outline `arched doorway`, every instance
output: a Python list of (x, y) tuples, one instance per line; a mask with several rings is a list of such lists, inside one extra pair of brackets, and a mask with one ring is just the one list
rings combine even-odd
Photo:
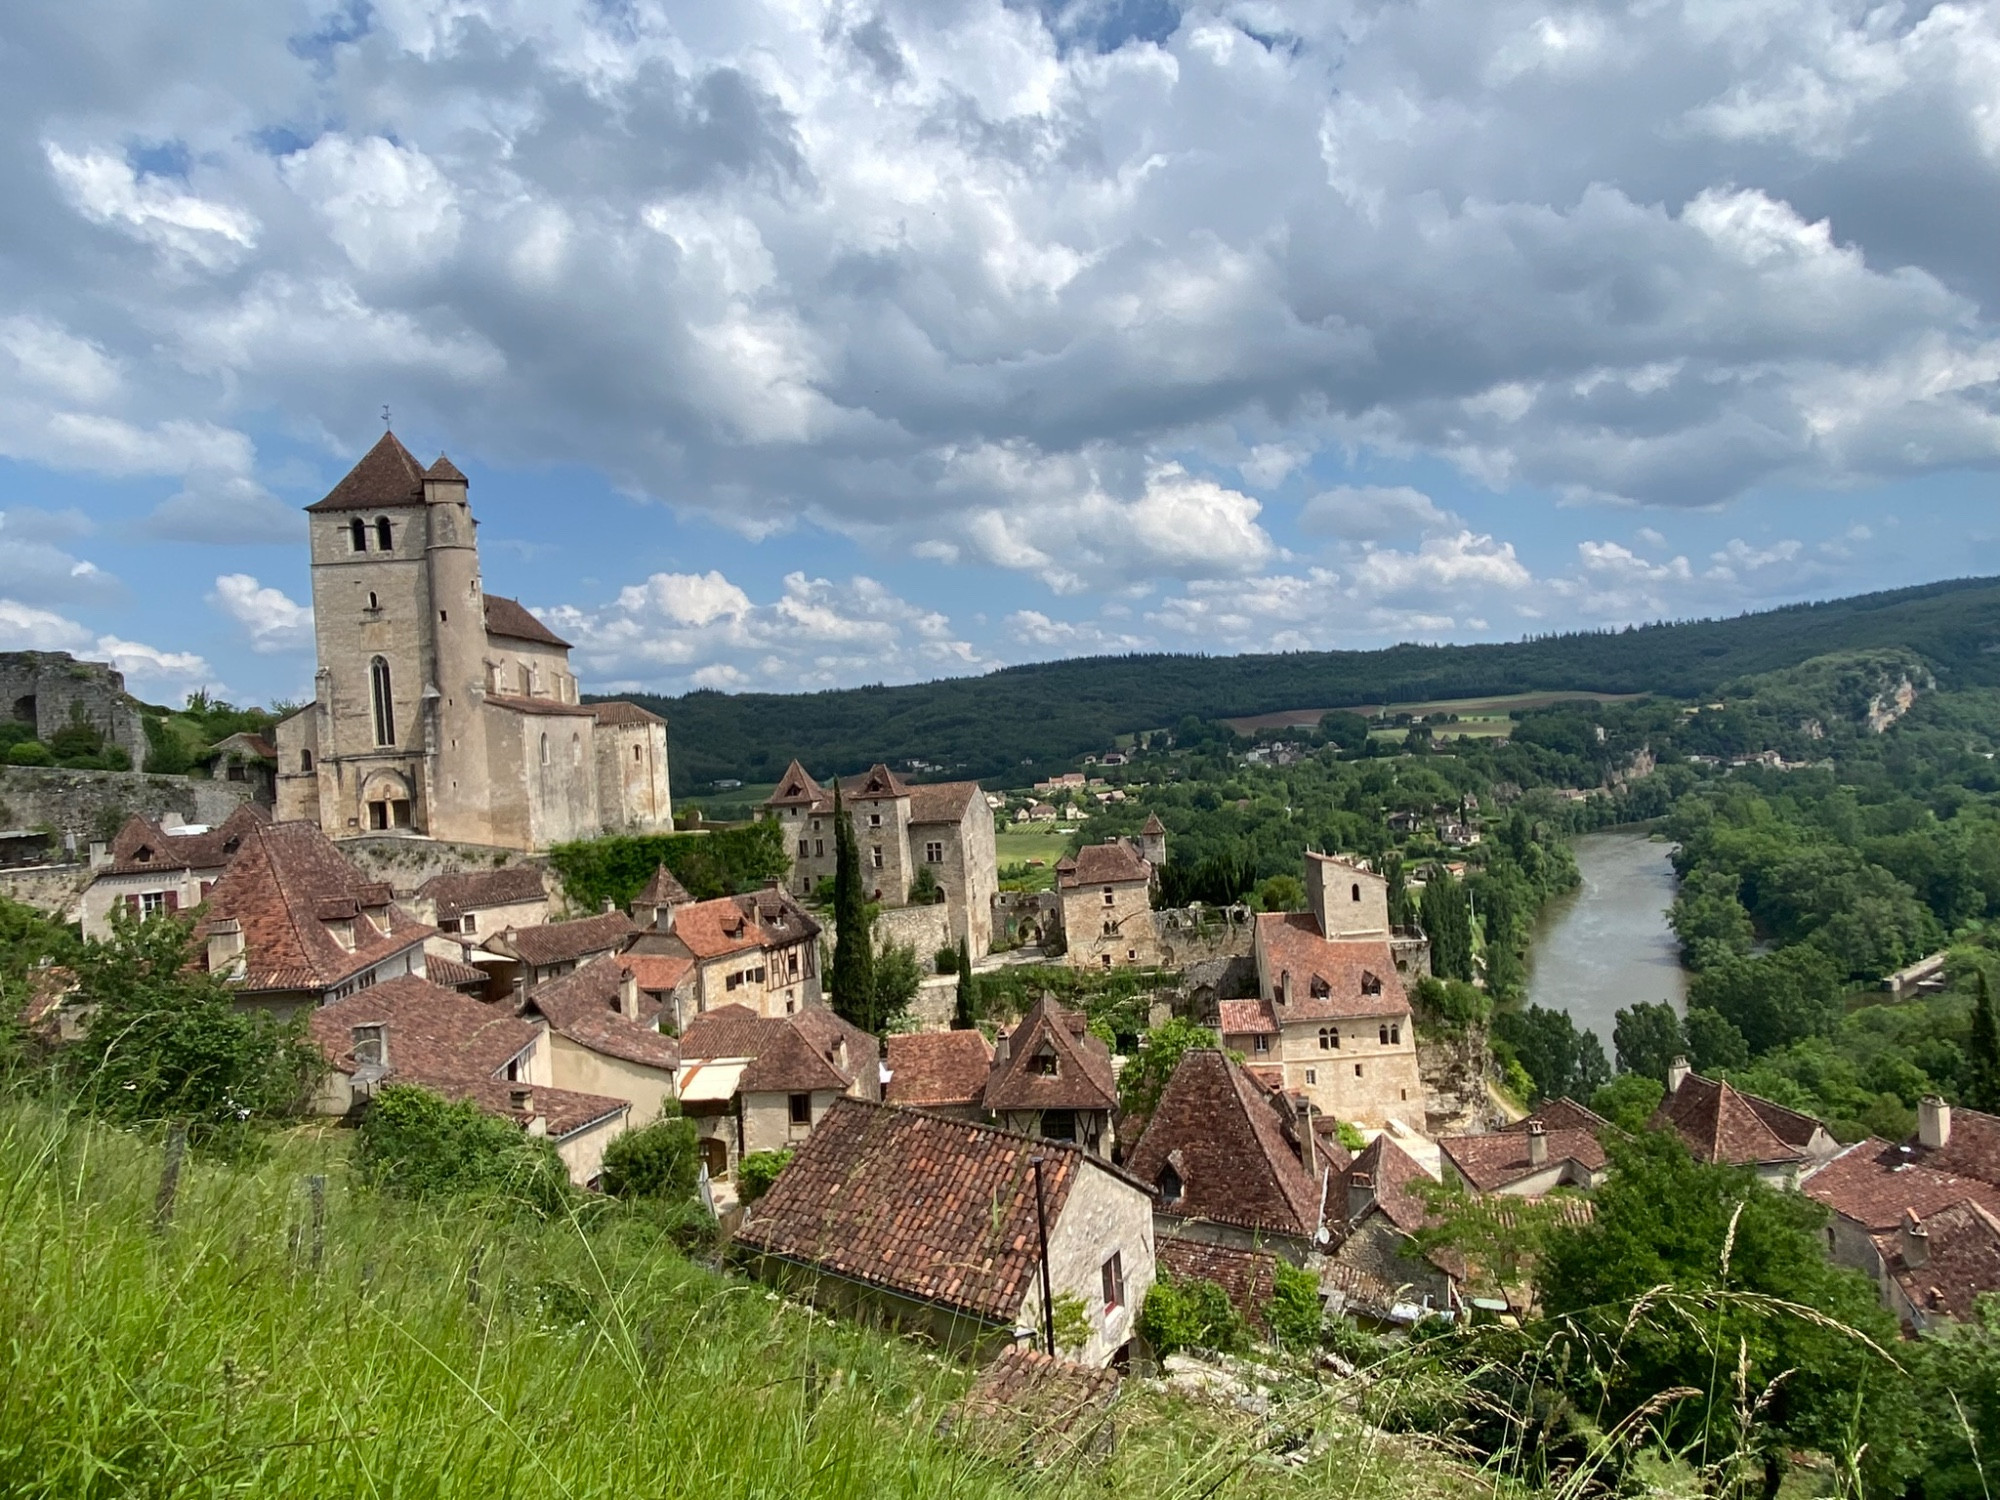
[(371, 774), (363, 784), (362, 799), (365, 827), (379, 831), (411, 828), (413, 824), (412, 794), (408, 781), (396, 772), (381, 770)]
[(718, 1137), (705, 1136), (700, 1138), (699, 1145), (701, 1159), (711, 1180), (720, 1180), (728, 1175), (728, 1154), (726, 1142)]

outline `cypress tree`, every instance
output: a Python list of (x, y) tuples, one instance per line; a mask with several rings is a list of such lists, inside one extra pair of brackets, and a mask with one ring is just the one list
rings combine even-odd
[(1997, 1023), (1987, 974), (1983, 968), (1977, 972), (1975, 1000), (1972, 1014), (1968, 1061), (1970, 1065), (1970, 1078), (1966, 1102), (1974, 1108), (1986, 1112), (2000, 1112), (2000, 1022)]
[(833, 1008), (842, 1018), (865, 1030), (874, 1031), (875, 989), (869, 916), (863, 891), (858, 846), (843, 807), (840, 787), (836, 780), (833, 818), (836, 847), (834, 913), (837, 931), (830, 977)]
[(971, 1030), (976, 1028), (974, 1005), (973, 977), (968, 942), (962, 938), (958, 946), (956, 1003), (952, 1025), (953, 1030)]
[(1462, 885), (1443, 870), (1436, 870), (1426, 882), (1421, 901), (1422, 923), (1431, 942), (1432, 972), (1440, 978), (1472, 981), (1471, 915)]

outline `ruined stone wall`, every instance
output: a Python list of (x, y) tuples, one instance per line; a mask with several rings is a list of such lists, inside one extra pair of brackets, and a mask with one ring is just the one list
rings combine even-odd
[(1055, 892), (998, 891), (991, 897), (993, 942), (997, 946), (1009, 947), (1040, 943), (1044, 934), (1054, 938), (1059, 935), (1061, 926), (1060, 900)]
[(76, 921), (81, 917), (82, 894), (89, 881), (91, 872), (87, 863), (78, 862), (0, 870), (0, 897), (33, 907), (63, 921)]
[(68, 770), (59, 768), (0, 766), (0, 827), (51, 829), (60, 839), (73, 835), (80, 850), (93, 840), (109, 841), (130, 816), (140, 813), (157, 820), (172, 812), (187, 823), (218, 824), (252, 795), (250, 784), (130, 772)]
[(126, 693), (123, 675), (106, 663), (83, 662), (61, 652), (0, 652), (0, 717), (35, 724), (36, 738), (45, 742), (79, 716), (102, 732), (107, 742), (125, 749), (134, 768), (144, 768), (147, 748), (141, 713)]
[(1176, 968), (1207, 960), (1252, 956), (1254, 944), (1254, 916), (1247, 907), (1238, 905), (1225, 908), (1201, 907), (1152, 911), (1156, 947), (1161, 965)]
[(399, 899), (410, 895), (435, 875), (483, 870), (521, 864), (544, 866), (546, 861), (525, 851), (488, 845), (462, 843), (390, 834), (343, 839), (338, 850), (370, 879), (388, 883)]

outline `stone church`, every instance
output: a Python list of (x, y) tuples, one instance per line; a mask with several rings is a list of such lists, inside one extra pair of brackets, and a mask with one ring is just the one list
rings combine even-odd
[(583, 703), (566, 642), (514, 600), (484, 593), (466, 478), (444, 455), (427, 469), (389, 432), (323, 499), (307, 507), (317, 656), (316, 699), (277, 725), (277, 817), (313, 820), (333, 839), (394, 831), (511, 849), (533, 849), (605, 833), (671, 830), (666, 722), (632, 703)]

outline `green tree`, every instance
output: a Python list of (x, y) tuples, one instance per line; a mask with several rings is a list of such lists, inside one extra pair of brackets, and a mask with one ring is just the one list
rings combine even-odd
[(1185, 1053), (1196, 1048), (1216, 1048), (1219, 1044), (1216, 1033), (1185, 1018), (1174, 1016), (1142, 1037), (1136, 1056), (1130, 1059), (1119, 1073), (1120, 1109), (1127, 1115), (1150, 1116)]
[[(1669, 1448), (1690, 1445), (1698, 1462), (1715, 1465), (1734, 1450), (1761, 1469), (1766, 1496), (1776, 1494), (1788, 1447), (1814, 1450), (1862, 1468), (1871, 1489), (1895, 1492), (1910, 1466), (1906, 1380), (1886, 1353), (1897, 1332), (1865, 1276), (1830, 1264), (1822, 1250), (1825, 1209), (1802, 1194), (1770, 1190), (1748, 1169), (1696, 1162), (1672, 1132), (1648, 1132), (1609, 1143), (1611, 1170), (1590, 1223), (1552, 1230), (1541, 1258), (1539, 1284), (1552, 1333), (1586, 1342), (1594, 1356), (1616, 1353), (1590, 1376), (1590, 1394), (1606, 1407), (1597, 1420), (1606, 1425), (1656, 1403)], [(1749, 1476), (1724, 1470), (1716, 1490), (1735, 1488)]]
[(1279, 1257), (1273, 1265), (1273, 1291), (1264, 1313), (1265, 1320), (1275, 1341), (1283, 1348), (1297, 1352), (1311, 1351), (1319, 1346), (1323, 1321), (1323, 1313), (1317, 1276)]
[(1267, 878), (1256, 888), (1259, 909), (1266, 912), (1294, 912), (1305, 908), (1305, 895), (1302, 882), (1296, 877), (1288, 874), (1277, 874)]
[(856, 1022), (866, 1030), (877, 1033), (893, 1028), (903, 1020), (920, 987), (923, 971), (914, 949), (910, 945), (889, 943), (874, 960), (872, 975), (872, 992), (866, 1022)]
[(1680, 1018), (1668, 1001), (1638, 1003), (1615, 1012), (1613, 1040), (1619, 1071), (1642, 1074), (1664, 1085), (1672, 1059), (1687, 1052)]
[(392, 1084), (377, 1092), (362, 1115), (356, 1161), (365, 1180), (382, 1190), (419, 1200), (463, 1198), (492, 1203), (514, 1203), (548, 1216), (562, 1211), (571, 1200), (568, 1176), (554, 1145), (544, 1137), (529, 1136), (515, 1121), (489, 1114), (470, 1101), (451, 1101), (416, 1086)]
[(834, 908), (836, 939), (830, 978), (832, 1007), (845, 1019), (865, 1030), (874, 1030), (875, 988), (870, 915), (863, 887), (857, 843), (842, 804), (842, 792), (836, 781), (833, 816), (836, 850)]
[(1750, 1062), (1750, 1049), (1741, 1031), (1728, 1019), (1715, 1010), (1699, 1006), (1690, 1006), (1683, 1026), (1689, 1060), (1695, 1069), (1705, 1074), (1721, 1069), (1741, 1068)]
[(1664, 1087), (1662, 1083), (1642, 1073), (1626, 1072), (1618, 1075), (1597, 1090), (1588, 1102), (1591, 1109), (1615, 1126), (1629, 1133), (1636, 1133), (1645, 1129), (1664, 1096)]
[(1148, 1291), (1138, 1322), (1138, 1330), (1160, 1357), (1187, 1347), (1223, 1353), (1241, 1351), (1249, 1342), (1248, 1324), (1221, 1287), (1211, 1280), (1161, 1276)]
[(1986, 971), (1983, 966), (1976, 971), (1975, 992), (1966, 1060), (1968, 1076), (1964, 1101), (1969, 1107), (1990, 1113), (2000, 1113), (2000, 1023), (1996, 1023), (1994, 1004)]
[(187, 923), (164, 915), (138, 921), (115, 911), (110, 940), (85, 943), (75, 956), (78, 1005), (90, 1008), (86, 1037), (59, 1052), (60, 1066), (88, 1111), (121, 1124), (178, 1120), (202, 1133), (295, 1111), (325, 1064), (306, 1036), (304, 1017), (283, 1023), (264, 1012), (236, 1006), (226, 984), (197, 965), (193, 931)]
[(630, 1130), (613, 1140), (605, 1150), (602, 1167), (602, 1190), (615, 1197), (673, 1203), (685, 1202), (694, 1195), (698, 1176), (699, 1150), (695, 1122), (680, 1116), (678, 1104), (669, 1103), (670, 1113), (641, 1128)]
[(745, 1154), (737, 1164), (736, 1180), (740, 1201), (746, 1205), (764, 1196), (792, 1159), (793, 1153), (789, 1150), (767, 1150)]
[(952, 1030), (974, 1030), (977, 1023), (976, 993), (968, 943), (962, 938), (958, 944), (956, 968), (957, 978)]
[(1612, 1076), (1596, 1034), (1578, 1028), (1565, 1012), (1532, 1005), (1521, 1011), (1502, 1011), (1495, 1016), (1494, 1032), (1512, 1051), (1533, 1082), (1537, 1101), (1567, 1096), (1579, 1100), (1588, 1098)]
[(1436, 868), (1425, 884), (1421, 900), (1421, 922), (1431, 942), (1431, 960), (1433, 973), (1442, 978), (1469, 981), (1473, 978), (1471, 913), (1463, 886), (1445, 871)]
[(1728, 958), (1691, 977), (1688, 1005), (1714, 1011), (1739, 1030), (1752, 1058), (1808, 1037), (1831, 1035), (1842, 1016), (1844, 975), (1840, 963), (1816, 948), (1801, 943), (1760, 958)]

